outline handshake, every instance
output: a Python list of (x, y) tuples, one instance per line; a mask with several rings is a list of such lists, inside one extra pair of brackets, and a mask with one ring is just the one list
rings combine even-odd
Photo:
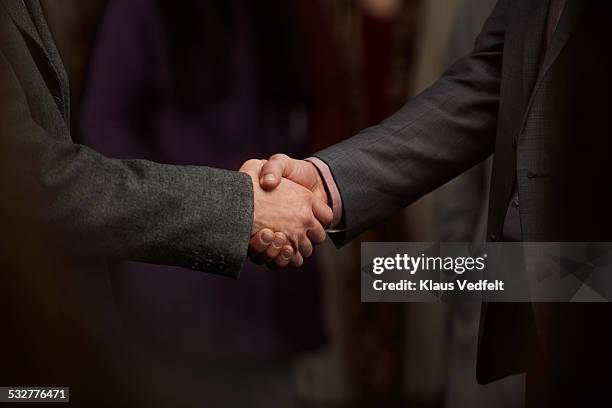
[(333, 212), (329, 205), (329, 199), (325, 184), (316, 166), (309, 161), (295, 160), (285, 155), (279, 154), (273, 156), (268, 160), (250, 160), (244, 163), (239, 171), (247, 174), (252, 178), (254, 194), (254, 219), (249, 249), (249, 256), (253, 262), (260, 265), (264, 264), (273, 269), (290, 266), (299, 268), (307, 258), (313, 254), (313, 244), (319, 244), (325, 241), (326, 235), (325, 228), (329, 226), (333, 218)]

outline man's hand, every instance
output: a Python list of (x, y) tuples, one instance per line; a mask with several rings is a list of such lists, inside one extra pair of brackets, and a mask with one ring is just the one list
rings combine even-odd
[[(265, 264), (271, 269), (276, 269), (288, 266), (294, 259), (294, 251), (292, 247), (288, 242), (284, 233), (276, 232), (266, 228), (252, 236), (249, 246), (249, 257), (254, 264), (261, 265)], [(296, 263), (299, 259), (295, 258)]]
[[(254, 212), (253, 235), (251, 242), (251, 258), (257, 262), (272, 263), (276, 266), (283, 266), (284, 261), (283, 256), (289, 253), (282, 248), (274, 248), (274, 237), (279, 244), (283, 235), (275, 235), (270, 242), (270, 236), (265, 230), (272, 230), (277, 233), (284, 234), (293, 249), (293, 256), (290, 262), (290, 266), (301, 266), (305, 257), (309, 257), (313, 251), (313, 244), (322, 243), (326, 237), (324, 227), (330, 223), (333, 216), (331, 209), (313, 191), (287, 179), (280, 179), (273, 191), (266, 191), (260, 185), (260, 177), (262, 168), (266, 162), (257, 160), (250, 160), (243, 165), (240, 171), (249, 174), (253, 180), (254, 198)], [(277, 258), (271, 258), (275, 253)], [(268, 248), (264, 249), (267, 242)]]
[(278, 186), (283, 178), (285, 178), (303, 186), (309, 190), (321, 201), (327, 204), (329, 201), (325, 185), (316, 167), (310, 161), (299, 160), (293, 159), (286, 155), (282, 154), (276, 154), (269, 159), (262, 167), (260, 178), (260, 185), (266, 190), (273, 190)]

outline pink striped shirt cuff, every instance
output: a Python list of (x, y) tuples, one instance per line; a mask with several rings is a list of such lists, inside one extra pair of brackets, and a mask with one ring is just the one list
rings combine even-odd
[(337, 186), (328, 165), (321, 160), (315, 157), (310, 157), (304, 160), (311, 162), (318, 170), (324, 182), (328, 194), (329, 202), (333, 212), (333, 219), (331, 224), (328, 228), (332, 229), (338, 227), (342, 219), (342, 200)]

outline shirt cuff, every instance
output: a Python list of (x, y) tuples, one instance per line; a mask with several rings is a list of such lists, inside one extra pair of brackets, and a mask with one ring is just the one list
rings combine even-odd
[(321, 160), (315, 157), (310, 157), (304, 160), (311, 162), (318, 170), (323, 180), (328, 194), (329, 202), (333, 212), (333, 220), (329, 227), (330, 228), (335, 228), (339, 226), (342, 219), (343, 212), (342, 205), (342, 201), (339, 190), (336, 184), (332, 174), (327, 164)]

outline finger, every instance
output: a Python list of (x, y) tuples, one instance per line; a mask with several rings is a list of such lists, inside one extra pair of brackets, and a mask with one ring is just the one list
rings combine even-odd
[(241, 172), (246, 172), (260, 168), (264, 163), (264, 161), (255, 159), (250, 159), (243, 163), (239, 170)]
[(275, 235), (273, 231), (269, 229), (265, 228), (258, 232), (251, 238), (249, 246), (249, 254), (255, 254), (264, 253), (272, 243), (274, 239)]
[(282, 249), (280, 254), (273, 260), (268, 263), (268, 267), (271, 269), (278, 269), (287, 267), (290, 262), (293, 258), (294, 252), (293, 248), (289, 245), (284, 245)]
[[(252, 261), (256, 264), (261, 265), (267, 263), (273, 262), (279, 255), (283, 247), (287, 241), (285, 234), (281, 233), (274, 233), (272, 242), (263, 252), (260, 250), (259, 251), (253, 250), (250, 256)], [(261, 243), (259, 243), (259, 248), (261, 250)], [(261, 233), (256, 235), (262, 235)], [(262, 239), (260, 236), (260, 240)]]
[(252, 262), (258, 265), (262, 265), (268, 261), (266, 254), (267, 249), (272, 246), (272, 242), (274, 238), (274, 232), (268, 229), (262, 229), (251, 238), (249, 245), (248, 255)]
[(288, 176), (291, 172), (294, 165), (292, 159), (283, 154), (276, 154), (269, 159), (263, 166), (261, 170), (261, 176), (260, 181), (261, 187), (267, 190), (271, 190), (275, 188), (279, 185), (282, 178)]
[(304, 261), (302, 255), (298, 252), (294, 254), (290, 262), (290, 266), (293, 267), (300, 267), (302, 266)]
[(299, 239), (299, 253), (305, 258), (307, 258), (311, 256), (313, 252), (313, 246), (309, 239), (305, 236), (304, 236)]
[(307, 232), (307, 236), (312, 243), (316, 245), (322, 244), (326, 239), (327, 236), (325, 230), (321, 224), (317, 223), (316, 224), (316, 225)]
[(313, 214), (322, 225), (324, 227), (328, 227), (331, 223), (333, 219), (333, 212), (331, 208), (327, 204), (322, 201), (318, 199), (314, 199), (312, 206)]
[(267, 248), (265, 253), (268, 262), (272, 261), (279, 256), (283, 247), (287, 241), (285, 234), (278, 232), (274, 234), (274, 238), (271, 245)]

